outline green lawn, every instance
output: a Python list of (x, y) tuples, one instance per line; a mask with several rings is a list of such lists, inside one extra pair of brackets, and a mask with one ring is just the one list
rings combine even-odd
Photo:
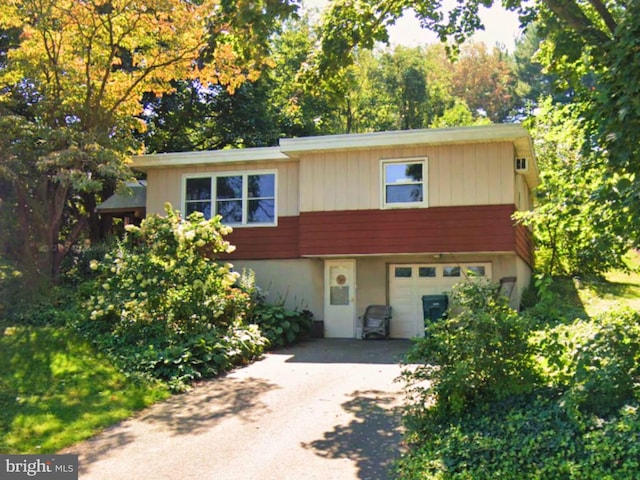
[(640, 266), (640, 255), (637, 251), (628, 255), (626, 259), (627, 263), (632, 270), (630, 273), (616, 271), (608, 273), (604, 280), (573, 280), (577, 292), (580, 305), (589, 317), (593, 317), (608, 310), (622, 306), (626, 306), (632, 309), (640, 311), (640, 274), (638, 270)]
[(91, 436), (102, 429), (169, 395), (165, 388), (151, 383), (127, 379), (102, 356), (96, 353), (87, 342), (79, 338), (64, 328), (42, 327), (0, 327), (0, 449), (0, 453), (51, 453)]

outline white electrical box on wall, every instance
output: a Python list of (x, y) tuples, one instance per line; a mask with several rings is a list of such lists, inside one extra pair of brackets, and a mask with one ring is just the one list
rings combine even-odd
[(528, 159), (523, 157), (517, 157), (519, 158), (515, 158), (515, 169), (517, 173), (527, 173), (528, 171)]

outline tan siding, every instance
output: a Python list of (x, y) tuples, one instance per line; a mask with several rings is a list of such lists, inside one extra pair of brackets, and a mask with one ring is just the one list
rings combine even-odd
[(477, 200), (476, 182), (477, 178), (479, 160), (475, 145), (466, 145), (463, 150), (463, 161), (461, 162), (462, 170), (461, 174), (462, 178), (462, 190), (460, 198), (462, 198), (462, 204), (469, 205), (475, 204)]
[(164, 203), (169, 202), (174, 209), (181, 209), (180, 203), (181, 193), (181, 182), (180, 177), (173, 174), (174, 170), (161, 169), (163, 170), (150, 170), (147, 175), (147, 215), (152, 214), (164, 214)]
[(356, 183), (353, 187), (358, 196), (357, 209), (362, 209), (379, 208), (380, 204), (380, 167), (378, 163), (377, 167), (371, 168), (371, 161), (367, 155), (361, 154), (358, 157), (358, 173), (359, 177)]
[(504, 153), (500, 156), (501, 162), (499, 166), (499, 170), (501, 173), (501, 182), (500, 187), (503, 194), (502, 198), (507, 199), (512, 202), (515, 195), (515, 183), (514, 185), (515, 169), (514, 161), (515, 155), (511, 145), (505, 145)]
[(345, 208), (349, 205), (358, 205), (359, 201), (356, 187), (361, 180), (359, 177), (359, 161), (357, 152), (349, 154), (346, 172), (346, 183), (344, 187), (346, 189)]
[(277, 177), (278, 186), (277, 205), (279, 216), (298, 216), (298, 194), (299, 190), (298, 165), (294, 160), (290, 162), (263, 162), (236, 164), (221, 164), (184, 168), (168, 168), (150, 169), (147, 174), (148, 185), (147, 196), (147, 213), (153, 213), (160, 214), (164, 213), (164, 203), (169, 201), (175, 209), (183, 210), (182, 195), (183, 176), (187, 174), (245, 171), (274, 170), (278, 172)]
[(484, 148), (476, 148), (477, 161), (476, 161), (474, 166), (475, 174), (475, 196), (474, 201), (478, 204), (489, 204), (489, 192), (491, 188), (491, 172), (496, 170), (490, 169), (492, 159), (496, 157), (495, 145), (491, 144)]
[(324, 178), (328, 179), (330, 180), (324, 183), (324, 194), (322, 198), (325, 203), (325, 210), (336, 210), (336, 191), (338, 172), (337, 160), (335, 157), (327, 155), (324, 161)]
[[(506, 143), (392, 148), (309, 154), (302, 155), (299, 166), (297, 162), (264, 162), (214, 165), (177, 169), (166, 168), (149, 170), (148, 213), (162, 213), (164, 202), (169, 201), (177, 208), (181, 208), (182, 175), (187, 174), (269, 169), (278, 171), (278, 216), (293, 216), (300, 212), (380, 209), (381, 193), (380, 161), (384, 159), (428, 157), (428, 203), (429, 207), (469, 205), (485, 205), (514, 204), (517, 196), (513, 165), (513, 146)], [(528, 196), (524, 201), (529, 202)]]
[(279, 211), (284, 216), (299, 214), (299, 170), (297, 162), (295, 163), (287, 164), (281, 168), (278, 169), (286, 180), (286, 182), (280, 180), (279, 187), (279, 196), (278, 201)]
[(507, 143), (502, 144), (486, 144), (464, 145), (431, 148), (428, 155), (429, 163), (430, 206), (442, 206), (500, 204), (513, 203), (514, 188), (513, 181), (514, 177), (512, 147)]
[(452, 199), (452, 186), (451, 184), (452, 172), (451, 149), (449, 148), (437, 147), (429, 162), (430, 182), (429, 181), (430, 190), (429, 205), (433, 205), (448, 206), (453, 204)]
[(350, 159), (347, 155), (347, 160), (345, 165), (339, 167), (336, 163), (333, 168), (341, 170), (341, 174), (335, 174), (336, 181), (335, 182), (335, 200), (334, 209), (339, 210), (347, 209), (349, 204), (347, 194), (348, 196), (348, 176)]
[[(501, 170), (501, 165), (505, 162), (504, 157), (509, 157), (509, 153), (511, 152), (511, 146), (506, 145), (507, 149), (506, 152), (500, 152), (500, 148), (496, 148), (495, 154), (491, 155), (487, 162), (487, 167), (486, 172), (489, 177), (494, 176), (494, 182), (499, 178), (494, 175)], [(488, 191), (488, 198), (487, 203), (499, 203), (506, 200), (503, 196), (503, 191), (502, 186), (489, 183), (490, 187)], [(508, 162), (511, 162), (509, 158)]]
[(525, 177), (522, 175), (516, 175), (515, 182), (515, 203), (519, 210), (523, 210), (524, 211), (532, 209), (532, 203), (531, 194), (528, 187), (526, 183)]

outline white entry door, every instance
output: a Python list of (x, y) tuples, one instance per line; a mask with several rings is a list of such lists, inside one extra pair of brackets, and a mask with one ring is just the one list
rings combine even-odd
[(332, 338), (355, 338), (355, 332), (356, 266), (355, 260), (325, 260), (325, 277), (324, 314), (325, 336)]

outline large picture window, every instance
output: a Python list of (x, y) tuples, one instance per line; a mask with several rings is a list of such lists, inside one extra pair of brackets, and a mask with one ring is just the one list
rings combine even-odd
[(426, 159), (412, 159), (399, 161), (401, 160), (386, 161), (382, 162), (383, 194), (383, 207), (390, 207), (426, 206)]
[(276, 225), (276, 177), (275, 173), (257, 173), (221, 174), (193, 177), (186, 177), (185, 182), (185, 214), (188, 215), (196, 211), (202, 212), (207, 219), (216, 214), (221, 215), (223, 223), (230, 225)]

